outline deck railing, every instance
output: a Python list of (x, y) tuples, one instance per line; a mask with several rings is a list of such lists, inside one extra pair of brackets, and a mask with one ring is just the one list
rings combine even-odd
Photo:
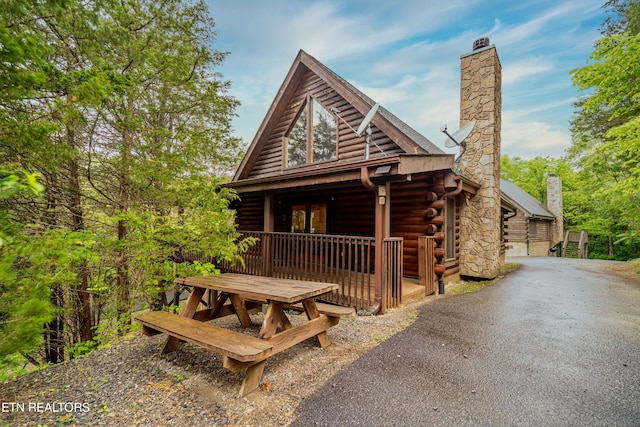
[(562, 257), (588, 258), (588, 235), (586, 231), (567, 231), (565, 235), (562, 252)]
[[(321, 296), (324, 301), (362, 309), (368, 309), (376, 299), (374, 281), (375, 238), (358, 236), (269, 232), (242, 232), (243, 237), (254, 237), (259, 241), (242, 256), (244, 262), (226, 262), (219, 266), (222, 271), (259, 275), (292, 279), (330, 282), (339, 284), (339, 289), (333, 293)], [(400, 304), (402, 292), (402, 238), (391, 238), (384, 241), (383, 291), (381, 296), (387, 308), (395, 307)]]
[(383, 266), (384, 272), (383, 287), (383, 298), (385, 302), (384, 306), (390, 308), (399, 306), (402, 302), (402, 288), (403, 266), (403, 238), (389, 238), (384, 240), (384, 247)]

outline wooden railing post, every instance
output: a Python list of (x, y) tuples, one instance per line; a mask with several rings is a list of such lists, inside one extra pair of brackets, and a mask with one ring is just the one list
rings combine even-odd
[(266, 276), (272, 276), (273, 270), (273, 266), (274, 262), (271, 240), (271, 233), (262, 233), (262, 270), (261, 275)]
[(435, 251), (435, 237), (427, 236), (420, 236), (418, 239), (418, 257), (419, 281), (420, 285), (424, 287), (426, 295), (436, 294), (436, 281), (435, 266), (436, 262)]

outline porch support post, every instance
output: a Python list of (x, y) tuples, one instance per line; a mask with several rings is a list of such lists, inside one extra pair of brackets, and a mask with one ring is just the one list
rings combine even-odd
[(375, 271), (374, 279), (375, 289), (375, 298), (374, 305), (370, 310), (375, 313), (378, 312), (382, 314), (386, 311), (386, 299), (384, 293), (386, 290), (384, 280), (385, 275), (384, 268), (384, 240), (388, 233), (387, 210), (387, 187), (383, 185), (377, 187), (375, 214), (375, 263), (374, 267)]
[(374, 305), (368, 310), (373, 314), (386, 312), (386, 304), (384, 296), (385, 289), (384, 276), (385, 278), (384, 265), (384, 241), (390, 232), (389, 230), (390, 226), (387, 220), (387, 197), (390, 186), (389, 184), (381, 185), (374, 184), (369, 177), (368, 167), (362, 166), (360, 174), (361, 182), (364, 187), (376, 193), (375, 208), (375, 241), (374, 278), (375, 294)]
[(270, 251), (271, 244), (270, 240), (271, 236), (267, 233), (271, 233), (274, 231), (275, 215), (274, 211), (275, 203), (273, 194), (267, 193), (264, 197), (264, 211), (263, 228), (264, 232), (262, 242), (262, 274), (265, 276), (272, 276), (273, 256), (271, 249)]

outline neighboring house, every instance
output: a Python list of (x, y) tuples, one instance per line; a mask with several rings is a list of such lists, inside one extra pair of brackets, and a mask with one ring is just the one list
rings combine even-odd
[[(552, 176), (547, 182), (548, 206), (544, 205), (513, 182), (501, 178), (500, 189), (503, 198), (515, 207), (515, 213), (508, 216), (504, 226), (507, 256), (548, 256), (551, 251), (556, 251), (563, 238), (563, 225), (561, 184), (560, 179)], [(561, 204), (554, 203), (559, 200)]]
[[(442, 150), (383, 107), (378, 108), (374, 101), (304, 51), (299, 52), (229, 186), (239, 194), (240, 200), (235, 206), (239, 230), (245, 235), (261, 239), (244, 258), (244, 265), (225, 265), (224, 270), (305, 280), (320, 280), (340, 283), (340, 291), (328, 298), (330, 302), (378, 311), (397, 305), (410, 293), (435, 293), (435, 286), (461, 276), (492, 278), (497, 276), (504, 253), (501, 249), (501, 209), (499, 185), (501, 96), (500, 91), (501, 69), (495, 48), (486, 42), (474, 47), (475, 51), (461, 57), (461, 125), (476, 120), (476, 126), (467, 139), (466, 150), (459, 160)], [(360, 135), (356, 132), (367, 116), (372, 120)]]

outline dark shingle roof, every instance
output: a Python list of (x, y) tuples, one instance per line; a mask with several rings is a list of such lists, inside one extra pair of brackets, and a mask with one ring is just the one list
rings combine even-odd
[(502, 196), (512, 203), (515, 204), (523, 210), (527, 216), (539, 218), (555, 219), (555, 216), (547, 210), (545, 206), (543, 205), (535, 198), (514, 183), (504, 179), (500, 179), (500, 187)]

